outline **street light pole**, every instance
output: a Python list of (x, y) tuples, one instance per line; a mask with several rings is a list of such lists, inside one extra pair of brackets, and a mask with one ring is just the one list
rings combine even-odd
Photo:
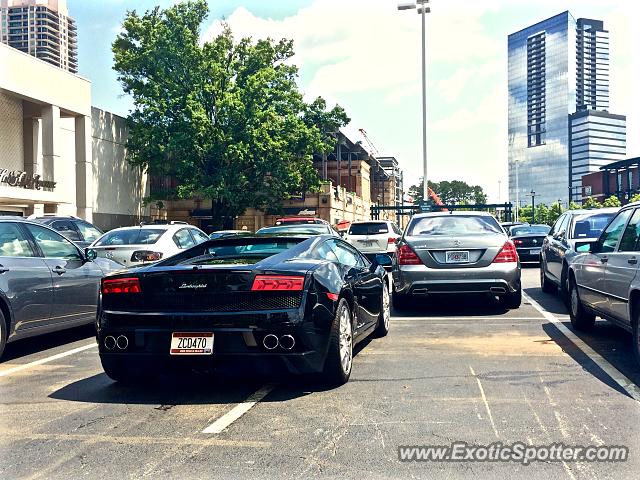
[(530, 194), (532, 198), (532, 219), (531, 223), (534, 224), (535, 224), (535, 198), (536, 194), (534, 190), (532, 189), (530, 193)]
[(427, 161), (427, 132), (426, 87), (426, 13), (430, 13), (430, 7), (426, 6), (429, 0), (416, 0), (416, 3), (402, 4), (398, 4), (398, 10), (418, 9), (418, 12), (421, 16), (421, 24), (422, 30), (421, 34), (422, 52), (422, 121), (423, 119), (422, 137), (423, 149), (422, 147), (423, 165), (423, 197), (425, 202), (429, 199), (428, 190)]

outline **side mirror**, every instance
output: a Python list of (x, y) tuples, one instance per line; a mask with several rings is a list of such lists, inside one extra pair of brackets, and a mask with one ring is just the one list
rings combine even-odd
[(576, 242), (575, 247), (575, 251), (579, 253), (593, 253), (595, 244), (595, 242)]
[(85, 257), (87, 260), (92, 261), (96, 259), (97, 257), (97, 251), (93, 249), (91, 249), (87, 247), (87, 248), (84, 249)]
[(383, 254), (377, 254), (375, 257), (375, 263), (380, 266), (387, 267), (392, 265), (392, 260), (390, 256)]

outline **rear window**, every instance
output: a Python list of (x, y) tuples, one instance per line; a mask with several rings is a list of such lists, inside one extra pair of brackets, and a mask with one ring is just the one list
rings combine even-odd
[(373, 223), (353, 224), (349, 227), (348, 235), (374, 235), (388, 233), (388, 227), (386, 223), (382, 222)]
[(143, 245), (155, 244), (166, 231), (165, 229), (153, 229), (131, 228), (133, 229), (120, 230), (109, 232), (106, 234), (96, 242), (95, 246), (109, 246), (130, 245), (134, 245), (145, 244)]
[(409, 225), (407, 236), (436, 235), (446, 236), (451, 235), (468, 235), (504, 233), (496, 220), (491, 217), (469, 216), (460, 216), (446, 215), (448, 216), (426, 217), (416, 219)]
[(530, 226), (512, 227), (510, 231), (511, 236), (515, 236), (533, 234), (538, 234), (545, 235), (549, 233), (550, 227), (542, 225), (533, 225), (535, 226)]
[(289, 239), (274, 239), (268, 242), (251, 240), (245, 242), (241, 241), (235, 242), (233, 241), (221, 240), (216, 241), (214, 245), (205, 246), (204, 249), (195, 247), (184, 254), (180, 254), (162, 263), (162, 265), (205, 265), (228, 264), (251, 264), (272, 256), (287, 251), (298, 244), (303, 240)]
[(570, 238), (595, 238), (599, 237), (601, 233), (615, 214), (613, 213), (588, 214), (576, 216), (571, 233)]
[(275, 224), (276, 226), (283, 225), (292, 225), (313, 224), (323, 224), (322, 220), (316, 219), (304, 219), (300, 218), (302, 219), (278, 219)]

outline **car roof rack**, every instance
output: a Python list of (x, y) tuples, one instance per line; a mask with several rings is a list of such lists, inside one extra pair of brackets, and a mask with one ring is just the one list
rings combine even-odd
[(156, 220), (140, 222), (140, 226), (157, 225), (191, 225), (187, 222), (183, 221), (171, 221), (159, 219), (156, 219)]

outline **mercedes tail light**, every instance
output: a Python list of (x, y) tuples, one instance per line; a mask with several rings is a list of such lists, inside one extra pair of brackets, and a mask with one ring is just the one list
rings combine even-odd
[(304, 276), (265, 275), (257, 275), (253, 282), (251, 290), (254, 291), (302, 291), (304, 284)]
[(140, 282), (138, 278), (134, 277), (129, 278), (107, 279), (103, 279), (102, 284), (102, 294), (110, 294), (133, 293), (140, 293), (141, 291)]
[(397, 241), (398, 240), (394, 237), (389, 237), (388, 240), (388, 244), (395, 244)]
[(504, 245), (494, 259), (492, 263), (513, 263), (518, 262), (519, 258), (514, 243), (509, 239)]
[(406, 244), (404, 244), (398, 248), (397, 253), (397, 260), (399, 265), (420, 265), (423, 263), (411, 247)]
[(131, 262), (153, 262), (157, 261), (161, 259), (163, 255), (161, 252), (157, 252), (145, 250), (141, 250), (139, 251), (134, 251), (131, 257)]

